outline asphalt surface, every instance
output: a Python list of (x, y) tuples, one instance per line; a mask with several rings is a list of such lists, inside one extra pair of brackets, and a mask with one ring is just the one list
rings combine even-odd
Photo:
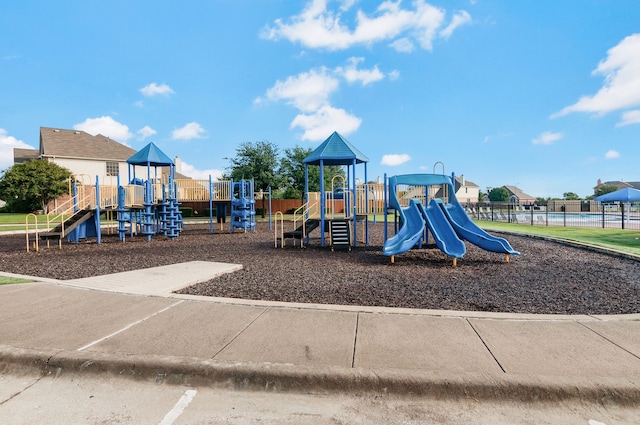
[(620, 316), (586, 316), (533, 315), (296, 304), (177, 295), (171, 291), (242, 268), (234, 264), (194, 262), (62, 282), (33, 277), (34, 283), (0, 285), (0, 372), (64, 376), (109, 376), (164, 384), (310, 394), (362, 393), (425, 396), (448, 400), (464, 396), (482, 400), (607, 402), (622, 406), (637, 406), (640, 401), (640, 314)]

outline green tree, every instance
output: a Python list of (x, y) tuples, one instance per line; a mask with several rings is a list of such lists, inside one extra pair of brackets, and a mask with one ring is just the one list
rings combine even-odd
[(237, 148), (235, 157), (230, 159), (231, 165), (226, 169), (230, 172), (222, 178), (237, 180), (246, 179), (244, 180), (254, 179), (254, 187), (256, 191), (265, 191), (270, 187), (274, 189), (280, 188), (283, 180), (277, 172), (278, 159), (279, 153), (278, 147), (267, 141), (261, 141), (256, 143), (244, 142)]
[[(288, 199), (304, 199), (305, 181), (305, 167), (303, 161), (313, 151), (311, 148), (305, 149), (297, 146), (290, 149), (285, 149), (284, 156), (280, 162), (279, 174), (284, 178), (283, 188), (285, 189), (284, 197)], [(333, 177), (337, 175), (345, 177), (345, 173), (343, 168), (338, 166), (324, 166), (324, 180), (325, 190), (330, 189)], [(309, 192), (319, 191), (320, 185), (320, 168), (316, 166), (308, 166)]]
[(490, 201), (493, 202), (505, 202), (509, 201), (509, 192), (504, 186), (502, 187), (494, 188), (489, 191), (488, 196)]
[(618, 190), (618, 187), (614, 185), (601, 184), (594, 189), (594, 197), (600, 196), (605, 194), (608, 193)]
[(7, 209), (14, 212), (22, 212), (26, 213), (41, 209), (46, 213), (48, 209), (48, 202), (68, 192), (68, 180), (72, 175), (71, 171), (52, 162), (45, 160), (34, 160), (16, 164), (4, 171), (0, 179), (0, 198), (7, 202)]
[(576, 193), (572, 192), (567, 192), (563, 193), (563, 199), (566, 200), (580, 200), (581, 198)]

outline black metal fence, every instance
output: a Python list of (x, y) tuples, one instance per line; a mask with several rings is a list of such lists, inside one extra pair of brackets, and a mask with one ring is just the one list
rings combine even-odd
[(471, 218), (480, 220), (515, 223), (536, 226), (551, 226), (609, 228), (640, 230), (640, 204), (599, 204), (593, 205), (585, 211), (573, 211), (569, 205), (556, 205), (551, 208), (547, 205), (502, 203), (478, 203), (466, 205), (465, 209)]

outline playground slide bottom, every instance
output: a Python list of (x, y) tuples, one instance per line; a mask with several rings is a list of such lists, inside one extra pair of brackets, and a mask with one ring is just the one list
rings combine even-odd
[(402, 226), (397, 234), (385, 241), (383, 248), (383, 255), (388, 256), (394, 256), (405, 252), (413, 248), (423, 237), (425, 225), (419, 210), (414, 200), (412, 200), (409, 206), (400, 210), (400, 214), (402, 219)]
[(518, 251), (514, 250), (506, 239), (494, 236), (488, 233), (479, 227), (471, 220), (463, 209), (461, 205), (457, 203), (445, 206), (440, 199), (432, 201), (432, 206), (442, 210), (455, 231), (461, 238), (487, 251), (512, 255), (520, 255)]

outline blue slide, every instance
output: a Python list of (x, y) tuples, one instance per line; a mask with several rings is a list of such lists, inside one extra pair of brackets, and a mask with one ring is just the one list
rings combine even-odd
[(393, 256), (407, 251), (411, 249), (420, 241), (424, 234), (425, 225), (420, 212), (415, 201), (411, 199), (409, 208), (399, 208), (398, 211), (401, 218), (402, 226), (397, 234), (385, 241), (383, 248), (383, 254), (386, 256)]
[(449, 256), (456, 258), (462, 258), (466, 252), (466, 247), (463, 241), (460, 240), (445, 214), (438, 205), (434, 205), (432, 200), (430, 207), (426, 208), (420, 203), (417, 203), (439, 249)]
[(509, 243), (505, 239), (491, 235), (476, 225), (468, 216), (461, 205), (456, 200), (447, 206), (439, 199), (434, 199), (430, 202), (433, 209), (437, 208), (446, 215), (448, 220), (455, 231), (461, 238), (483, 249), (491, 252), (502, 253), (513, 255), (519, 255), (520, 253), (514, 250)]

